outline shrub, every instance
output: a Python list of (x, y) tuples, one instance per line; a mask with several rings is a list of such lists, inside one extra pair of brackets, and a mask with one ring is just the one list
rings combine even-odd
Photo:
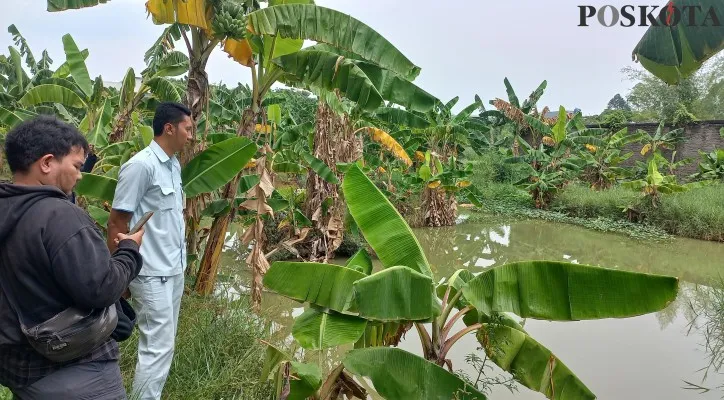
[(579, 185), (572, 185), (562, 190), (552, 204), (552, 209), (558, 211), (566, 213), (572, 216), (586, 218), (605, 217), (613, 219), (625, 219), (626, 217), (623, 210), (628, 206), (634, 204), (638, 201), (639, 195), (633, 191), (619, 187), (615, 187), (605, 190), (599, 191), (595, 191), (585, 186)]

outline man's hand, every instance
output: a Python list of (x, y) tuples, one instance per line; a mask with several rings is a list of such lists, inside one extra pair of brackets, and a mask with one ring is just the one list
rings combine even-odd
[(120, 241), (128, 239), (132, 240), (138, 244), (138, 246), (141, 246), (142, 242), (142, 238), (145, 232), (145, 228), (143, 226), (139, 231), (132, 235), (122, 234), (124, 233), (118, 233), (114, 242), (117, 247), (120, 242)]

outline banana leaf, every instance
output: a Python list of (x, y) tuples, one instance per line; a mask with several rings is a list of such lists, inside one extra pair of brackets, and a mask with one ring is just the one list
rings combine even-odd
[(67, 10), (72, 9), (78, 9), (88, 7), (92, 7), (100, 4), (104, 4), (111, 0), (47, 0), (47, 12), (55, 12)]
[(374, 250), (381, 261), (384, 267), (401, 266), (406, 266), (432, 278), (432, 272), (425, 255), (417, 239), (403, 218), (391, 203), (357, 165), (352, 165), (345, 175), (342, 186), (349, 211), (366, 240)]
[[(474, 279), (474, 275), (469, 270), (461, 269), (454, 272), (449, 279), (436, 287), (437, 296), (442, 300), (449, 288), (448, 302), (452, 299), (465, 284)], [(461, 296), (454, 307), (460, 310), (470, 304), (463, 296)]]
[(371, 63), (358, 61), (354, 63), (362, 70), (375, 86), (383, 99), (389, 102), (400, 105), (411, 111), (426, 112), (430, 111), (439, 100), (435, 97), (410, 81), (392, 71), (382, 68), (377, 65)]
[(155, 97), (160, 101), (180, 102), (182, 98), (182, 90), (166, 77), (157, 77), (150, 79), (147, 83)]
[[(669, 84), (678, 84), (682, 80), (701, 68), (704, 62), (712, 57), (724, 48), (724, 30), (721, 25), (724, 21), (724, 3), (720, 0), (681, 0), (676, 2), (675, 6), (679, 10), (690, 9), (686, 12), (680, 11), (681, 19), (676, 25), (670, 27), (663, 25), (649, 27), (632, 52), (633, 59), (640, 62), (643, 67), (660, 79)], [(710, 10), (714, 13), (719, 23), (710, 15)]]
[(292, 334), (295, 340), (304, 348), (310, 350), (318, 350), (356, 342), (361, 337), (365, 330), (367, 324), (366, 320), (353, 316), (334, 313), (327, 313), (313, 309), (308, 309), (303, 314), (296, 318), (292, 330)]
[(302, 157), (312, 170), (324, 180), (332, 184), (339, 184), (337, 177), (331, 169), (321, 160), (315, 157), (311, 154), (307, 152), (302, 152), (301, 155)]
[(296, 79), (309, 85), (331, 90), (338, 89), (348, 99), (358, 104), (361, 109), (370, 111), (377, 108), (382, 104), (383, 98), (372, 81), (367, 76), (353, 61), (341, 58), (337, 55), (329, 52), (304, 50), (280, 57), (273, 61), (276, 65)]
[(0, 124), (11, 128), (23, 121), (23, 119), (17, 114), (13, 112), (2, 107), (0, 107)]
[(129, 68), (123, 80), (121, 90), (120, 89), (119, 107), (122, 109), (126, 109), (130, 106), (133, 99), (135, 95), (135, 81), (136, 77), (135, 72), (133, 68)]
[(263, 278), (263, 284), (268, 289), (286, 297), (302, 302), (307, 302), (314, 305), (331, 309), (338, 312), (343, 312), (348, 310), (352, 302), (353, 286), (354, 282), (367, 276), (359, 271), (337, 265), (306, 262), (274, 262)]
[(370, 27), (348, 15), (335, 10), (314, 5), (304, 4), (285, 4), (254, 11), (248, 15), (249, 30), (255, 35), (277, 35), (283, 38), (290, 38), (311, 40), (321, 43), (326, 43), (361, 56), (365, 59), (397, 73), (411, 80), (420, 74), (420, 68), (416, 66), (386, 39)]
[(350, 258), (347, 262), (345, 266), (352, 269), (358, 270), (368, 275), (372, 273), (373, 267), (372, 261), (369, 255), (366, 250), (362, 248)]
[(110, 214), (108, 211), (92, 205), (88, 205), (88, 211), (89, 215), (95, 220), (98, 225), (105, 228), (107, 224)]
[(192, 159), (182, 170), (183, 189), (188, 197), (194, 197), (200, 194), (213, 191), (221, 187), (233, 179), (253, 157), (257, 150), (256, 145), (246, 138), (238, 137), (221, 142), (210, 147)]
[(58, 103), (71, 108), (85, 108), (86, 104), (79, 95), (67, 88), (59, 85), (49, 84), (43, 84), (34, 87), (27, 91), (24, 96), (20, 99), (19, 103), (25, 107), (31, 107), (46, 103)]
[(437, 400), (483, 400), (487, 397), (455, 375), (436, 365), (420, 357), (398, 348), (373, 347), (353, 350), (348, 353), (343, 362), (346, 369), (356, 376), (368, 378), (373, 384), (376, 391), (384, 398), (388, 400), (407, 400), (414, 399)]
[(67, 34), (62, 37), (62, 39), (66, 56), (66, 62), (71, 70), (71, 75), (76, 83), (87, 97), (85, 98), (90, 98), (93, 93), (93, 82), (90, 77), (84, 58), (71, 35)]
[(436, 300), (432, 279), (410, 268), (402, 266), (395, 266), (386, 269), (354, 282), (354, 299), (360, 316), (370, 320), (387, 322), (394, 321), (420, 321), (427, 320), (439, 314), (439, 306)]
[(112, 203), (114, 198), (117, 181), (118, 180), (105, 176), (87, 173), (82, 173), (82, 179), (79, 181), (74, 190), (77, 194), (98, 199)]
[(578, 378), (569, 368), (546, 348), (522, 331), (506, 326), (494, 324), (484, 324), (483, 328), (478, 330), (477, 337), (490, 359), (504, 370), (511, 373), (518, 382), (533, 390), (544, 394), (548, 399), (563, 400), (592, 400), (596, 397)]
[(98, 117), (94, 122), (93, 129), (87, 132), (86, 137), (88, 138), (88, 142), (98, 148), (102, 148), (108, 145), (108, 134), (110, 130), (109, 124), (112, 122), (113, 116), (113, 111), (110, 99), (106, 99), (103, 106), (100, 111)]
[(678, 278), (638, 273), (570, 263), (547, 261), (526, 261), (495, 267), (481, 273), (463, 287), (463, 296), (480, 312), (489, 316), (495, 312), (511, 312), (524, 318), (564, 321), (632, 317), (664, 309), (676, 298), (678, 291)]
[(409, 127), (410, 128), (425, 128), (430, 126), (430, 122), (418, 115), (402, 109), (387, 107), (383, 107), (375, 111), (374, 116), (385, 122), (396, 125)]

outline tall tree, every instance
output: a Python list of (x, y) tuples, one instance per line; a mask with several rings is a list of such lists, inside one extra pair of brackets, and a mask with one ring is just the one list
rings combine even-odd
[(608, 102), (607, 109), (613, 110), (631, 111), (631, 108), (627, 101), (618, 93)]

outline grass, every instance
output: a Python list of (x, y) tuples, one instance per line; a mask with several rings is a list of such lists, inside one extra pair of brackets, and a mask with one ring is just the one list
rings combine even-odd
[(646, 222), (659, 227), (674, 235), (706, 240), (724, 242), (724, 183), (693, 189), (687, 192), (676, 193), (662, 196), (660, 205), (655, 208), (647, 204), (642, 207)]
[[(685, 192), (662, 195), (657, 208), (642, 198), (641, 194), (621, 187), (600, 191), (595, 191), (584, 185), (569, 185), (556, 195), (549, 210), (535, 210), (528, 193), (512, 185), (526, 175), (522, 166), (505, 162), (505, 156), (496, 152), (488, 152), (478, 156), (468, 151), (465, 158), (473, 164), (474, 174), (470, 180), (482, 193), (484, 207), (483, 211), (493, 215), (503, 215), (507, 217), (544, 219), (551, 221), (574, 224), (601, 231), (623, 233), (633, 237), (645, 239), (667, 238), (673, 235), (698, 239), (724, 242), (724, 184), (701, 187)], [(623, 211), (630, 207), (639, 213), (636, 223), (628, 222), (628, 213)], [(483, 216), (473, 216), (469, 221), (479, 220)]]
[[(264, 324), (252, 313), (246, 300), (232, 301), (203, 298), (192, 295), (184, 295), (182, 302), (174, 360), (163, 394), (163, 399), (270, 399), (271, 387), (259, 383), (259, 378), (263, 364), (265, 348), (259, 343), (259, 339), (264, 337)], [(131, 384), (136, 361), (137, 331), (130, 339), (121, 343), (121, 368), (130, 400), (134, 398), (131, 392)]]
[[(718, 284), (713, 287), (697, 286), (690, 296), (687, 306), (691, 314), (688, 318), (690, 330), (696, 330), (703, 336), (704, 340), (703, 346), (709, 362), (707, 366), (701, 369), (703, 373), (703, 382), (710, 374), (722, 374), (724, 367), (724, 280), (720, 280)], [(690, 386), (686, 388), (706, 393), (713, 388), (705, 388), (694, 383), (686, 382)], [(724, 384), (717, 388), (722, 394), (724, 399)]]
[(585, 218), (605, 217), (613, 220), (625, 219), (626, 215), (623, 210), (626, 207), (637, 203), (640, 197), (639, 193), (623, 188), (615, 187), (608, 190), (598, 191), (591, 190), (589, 187), (580, 185), (571, 185), (561, 191), (551, 204), (551, 210), (562, 212), (571, 216)]
[(514, 164), (504, 163), (505, 156), (497, 153), (489, 152), (481, 156), (471, 155), (469, 159), (473, 165), (474, 174), (470, 180), (482, 194), (483, 206), (482, 213), (474, 213), (465, 221), (470, 222), (486, 221), (491, 215), (519, 219), (540, 219), (553, 222), (572, 224), (599, 231), (622, 234), (638, 239), (654, 241), (668, 240), (672, 237), (658, 227), (632, 223), (624, 220), (625, 216), (622, 210), (628, 203), (637, 199), (637, 194), (617, 189), (611, 193), (591, 192), (588, 188), (572, 186), (559, 193), (560, 202), (555, 203), (559, 209), (545, 210), (535, 209), (530, 194), (512, 184), (524, 177), (524, 170)]
[(642, 200), (640, 194), (623, 188), (614, 188), (603, 191), (594, 191), (584, 186), (570, 186), (560, 193), (552, 204), (552, 210), (577, 218), (588, 218), (603, 217), (615, 220), (625, 220), (627, 216), (622, 210), (626, 207), (634, 205), (641, 214), (642, 221), (647, 225), (656, 227), (672, 235), (712, 241), (724, 241), (724, 185), (720, 184), (693, 189), (685, 192), (661, 195), (659, 204), (655, 207), (649, 202)]

